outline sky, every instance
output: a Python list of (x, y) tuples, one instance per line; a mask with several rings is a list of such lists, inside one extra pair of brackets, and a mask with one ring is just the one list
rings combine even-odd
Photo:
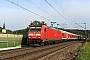
[[(45, 21), (49, 27), (51, 24), (51, 22), (58, 22), (55, 24), (54, 25), (55, 28), (58, 23), (60, 25), (58, 26), (62, 28), (75, 29), (83, 29), (85, 28), (81, 28), (84, 27), (85, 27), (85, 23), (84, 25), (85, 21), (86, 23), (86, 29), (90, 30), (90, 25), (89, 27), (90, 21), (90, 0), (45, 0), (47, 1), (43, 0), (8, 0), (8, 1), (4, 0), (0, 0), (0, 25), (2, 28), (4, 21), (6, 25), (6, 29), (15, 30), (23, 29), (27, 27), (29, 27), (27, 26), (31, 23), (29, 22), (36, 20), (41, 21)], [(9, 1), (11, 1), (25, 8), (25, 9), (22, 8), (17, 6), (12, 3), (8, 2)], [(74, 24), (77, 23), (80, 25), (82, 26), (83, 27), (78, 26), (79, 25)], [(40, 16), (35, 15), (37, 14)], [(26, 9), (28, 10), (25, 10)], [(32, 13), (33, 12), (35, 13)], [(42, 18), (43, 17), (45, 18)], [(76, 27), (78, 28), (75, 28)]]

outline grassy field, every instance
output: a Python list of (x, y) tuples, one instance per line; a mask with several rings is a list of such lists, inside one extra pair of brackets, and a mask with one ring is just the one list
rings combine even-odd
[(18, 35), (10, 34), (0, 34), (0, 48), (3, 48), (16, 46), (21, 45), (22, 35)]
[(86, 42), (79, 54), (79, 57), (78, 55), (77, 60), (90, 60), (90, 41), (88, 42)]

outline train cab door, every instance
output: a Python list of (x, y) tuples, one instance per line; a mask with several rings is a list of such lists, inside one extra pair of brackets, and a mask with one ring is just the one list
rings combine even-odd
[(45, 40), (47, 38), (46, 34), (47, 36), (46, 28), (45, 27), (44, 32)]

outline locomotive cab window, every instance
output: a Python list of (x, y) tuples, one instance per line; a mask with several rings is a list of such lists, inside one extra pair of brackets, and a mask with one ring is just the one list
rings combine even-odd
[(30, 27), (30, 31), (41, 31), (41, 27)]
[(36, 31), (41, 31), (41, 27), (36, 27)]

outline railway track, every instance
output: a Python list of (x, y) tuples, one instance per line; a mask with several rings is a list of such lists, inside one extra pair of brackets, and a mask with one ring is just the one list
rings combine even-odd
[(69, 42), (57, 44), (46, 46), (44, 46), (33, 48), (32, 47), (19, 49), (15, 50), (7, 51), (3, 52), (5, 51), (0, 52), (0, 59), (3, 60), (34, 60), (41, 59), (46, 56), (52, 54), (54, 52), (68, 48), (78, 43), (75, 41), (71, 41), (73, 42)]

